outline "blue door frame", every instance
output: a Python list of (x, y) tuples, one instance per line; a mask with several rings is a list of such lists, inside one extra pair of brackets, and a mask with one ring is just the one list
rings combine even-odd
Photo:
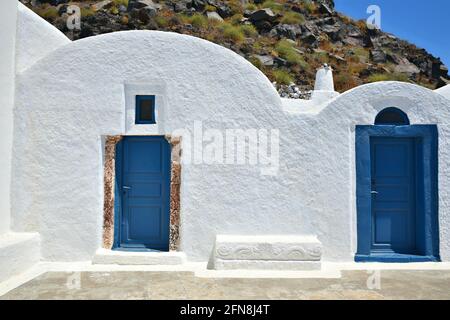
[(170, 145), (164, 136), (126, 136), (116, 145), (116, 160), (115, 164), (116, 176), (115, 182), (114, 227), (114, 250), (141, 251), (169, 251), (170, 210), (170, 188), (171, 150)]
[[(355, 145), (356, 149), (356, 176), (357, 183), (356, 187), (357, 205), (357, 251), (354, 261), (402, 262), (439, 261), (438, 202), (438, 134), (436, 125), (409, 125), (405, 126), (383, 125), (361, 125), (356, 127)], [(372, 150), (374, 141), (383, 141), (383, 138), (388, 139), (403, 138), (402, 143), (413, 146), (415, 152), (407, 154), (414, 154), (414, 180), (413, 201), (414, 209), (413, 238), (414, 248), (402, 251), (390, 248), (386, 250), (380, 250), (374, 246), (374, 235), (373, 208), (374, 202), (372, 173), (373, 169), (373, 159)]]

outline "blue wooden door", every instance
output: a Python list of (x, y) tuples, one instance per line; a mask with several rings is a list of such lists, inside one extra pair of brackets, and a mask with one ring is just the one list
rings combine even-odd
[(168, 251), (169, 247), (170, 201), (170, 145), (164, 137), (158, 136), (142, 137), (125, 137), (120, 145), (122, 154), (120, 187), (122, 191), (122, 201), (120, 223), (120, 248)]
[(372, 231), (372, 242), (371, 249), (372, 253), (388, 253), (415, 254), (415, 233), (416, 207), (415, 203), (416, 193), (416, 151), (414, 138), (401, 138), (371, 137), (371, 163)]

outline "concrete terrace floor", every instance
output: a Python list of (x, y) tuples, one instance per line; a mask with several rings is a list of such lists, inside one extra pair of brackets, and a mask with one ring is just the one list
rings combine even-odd
[(303, 278), (299, 279), (287, 278), (197, 278), (193, 272), (185, 271), (170, 272), (152, 271), (120, 271), (106, 272), (92, 271), (70, 272), (47, 272), (29, 281), (1, 296), (0, 300), (19, 299), (177, 299), (319, 299), (450, 299), (450, 270), (380, 270), (380, 276), (379, 289), (369, 289), (367, 285), (368, 278), (371, 274), (363, 270), (342, 271), (342, 278)]

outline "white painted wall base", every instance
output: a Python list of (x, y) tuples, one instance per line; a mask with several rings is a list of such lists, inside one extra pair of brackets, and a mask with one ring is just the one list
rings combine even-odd
[(186, 262), (186, 255), (182, 252), (134, 252), (116, 251), (104, 249), (98, 249), (93, 259), (92, 264), (107, 264), (130, 265), (180, 265)]
[(0, 236), (0, 282), (4, 281), (13, 276), (20, 274), (39, 262), (41, 256), (40, 249), (40, 236), (36, 233), (16, 233), (10, 232)]
[(220, 270), (240, 269), (271, 270), (277, 269), (282, 270), (316, 270), (321, 268), (321, 264), (322, 246), (319, 240), (314, 236), (250, 236), (228, 235), (217, 235), (215, 244), (209, 268)]

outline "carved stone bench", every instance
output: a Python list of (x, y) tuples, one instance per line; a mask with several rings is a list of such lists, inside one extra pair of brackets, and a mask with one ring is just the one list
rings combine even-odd
[(321, 268), (322, 243), (314, 236), (251, 236), (229, 235), (217, 235), (213, 251), (209, 265), (209, 268), (219, 270), (242, 269), (249, 269), (292, 270), (316, 270)]

